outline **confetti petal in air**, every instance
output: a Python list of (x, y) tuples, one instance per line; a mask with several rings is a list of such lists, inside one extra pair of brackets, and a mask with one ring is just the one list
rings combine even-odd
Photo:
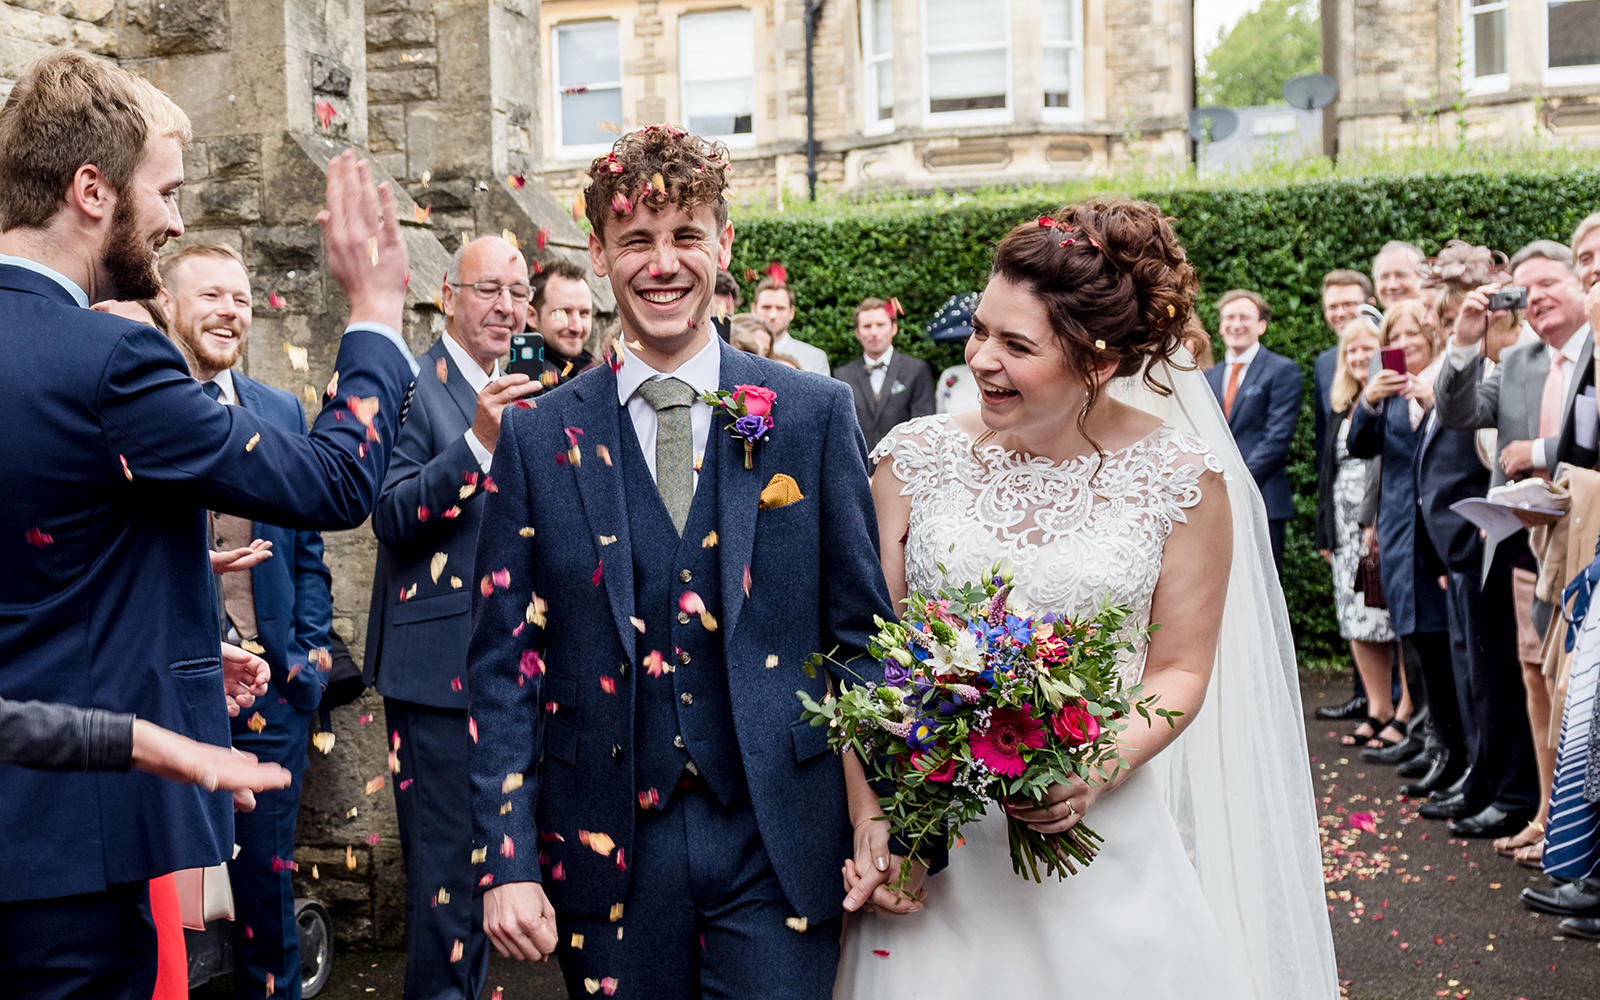
[(603, 574), (603, 560), (597, 564), (596, 568), (591, 577), (591, 583), (594, 587), (599, 585)]
[(53, 537), (37, 527), (31, 527), (25, 531), (25, 538), (28, 544), (36, 548), (41, 549), (53, 543)]
[(512, 174), (508, 177), (508, 182), (513, 189), (521, 190), (527, 185), (526, 177), (520, 173)]
[(717, 532), (713, 530), (707, 534), (701, 543), (701, 548), (712, 548), (718, 546), (719, 538)]
[(520, 250), (521, 248), (520, 240), (515, 232), (509, 228), (504, 228), (501, 235), (504, 240), (514, 248)]
[(129, 482), (133, 481), (133, 476), (127, 460), (125, 456), (119, 454), (119, 459), (124, 476)]
[(780, 262), (774, 261), (769, 264), (766, 270), (766, 274), (771, 278), (776, 285), (782, 286), (786, 285), (787, 277), (787, 272), (785, 266)]
[(456, 676), (451, 679), (450, 686), (453, 692), (461, 692), (463, 689), (462, 679), (458, 676)]
[(550, 235), (549, 229), (545, 227), (540, 227), (536, 230), (535, 239), (537, 250), (542, 252), (546, 249)]
[(604, 464), (610, 468), (612, 465), (612, 459), (607, 445), (597, 445), (596, 452)]
[(414, 220), (419, 224), (425, 225), (429, 223), (431, 215), (431, 205), (425, 206), (414, 202), (413, 207)]
[(327, 131), (337, 115), (337, 111), (328, 100), (318, 100), (314, 107), (316, 117), (322, 130)]
[(536, 650), (525, 650), (521, 655), (519, 663), (519, 670), (522, 675), (530, 678), (536, 675), (542, 675), (545, 671), (545, 666), (541, 658)]
[(665, 657), (657, 650), (651, 650), (645, 657), (643, 662), (648, 675), (653, 678), (661, 677), (666, 671)]
[(501, 856), (509, 859), (515, 857), (515, 850), (514, 845), (509, 835), (504, 835), (500, 849)]
[(386, 780), (384, 776), (380, 775), (368, 780), (365, 785), (365, 794), (370, 796), (385, 786)]
[(610, 836), (602, 832), (595, 832), (580, 830), (578, 834), (580, 844), (588, 847), (596, 853), (602, 856), (609, 856), (615, 848), (615, 842)]
[(336, 737), (333, 732), (324, 730), (313, 734), (311, 738), (312, 745), (319, 751), (325, 755), (330, 754), (334, 748)]
[(259, 713), (255, 711), (247, 721), (247, 726), (251, 731), (259, 734), (266, 728), (267, 724), (266, 718)]
[(626, 195), (619, 191), (614, 194), (611, 203), (612, 210), (619, 216), (626, 216), (632, 214), (633, 210), (633, 203)]
[(248, 453), (253, 451), (261, 439), (260, 433), (258, 432), (251, 437), (245, 444), (245, 451)]
[(453, 963), (459, 962), (462, 958), (464, 954), (464, 947), (463, 942), (459, 939), (454, 938), (449, 961)]
[(707, 611), (702, 598), (695, 592), (686, 590), (680, 596), (680, 610), (686, 613), (698, 615)]
[(788, 928), (799, 933), (804, 933), (808, 928), (808, 918), (803, 916), (787, 918), (785, 922)]
[(510, 585), (510, 574), (508, 568), (501, 568), (492, 572), (491, 577), (495, 586), (501, 589), (508, 589)]
[(436, 362), (435, 371), (438, 381), (442, 384), (448, 383), (448, 363), (446, 357), (439, 357)]
[(599, 683), (603, 692), (609, 695), (616, 695), (616, 679), (607, 675), (599, 678)]
[[(269, 306), (274, 309), (281, 310), (285, 308), (286, 304), (285, 300), (281, 294), (274, 290), (269, 293), (268, 300)], [(302, 368), (299, 370), (306, 370)]]
[(430, 575), (433, 582), (437, 583), (448, 561), (448, 553), (441, 551), (433, 554), (430, 560)]
[(504, 778), (501, 789), (502, 794), (508, 795), (512, 792), (522, 787), (524, 782), (524, 775), (520, 772), (510, 772)]

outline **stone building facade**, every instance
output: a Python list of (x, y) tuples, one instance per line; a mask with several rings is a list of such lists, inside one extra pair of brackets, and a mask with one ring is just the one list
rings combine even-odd
[[(1187, 152), (1185, 127), (1193, 74), (1191, 6), (1182, 0), (824, 0), (813, 40), (815, 167), (821, 186), (842, 193), (879, 189), (928, 189), (1048, 181), (1105, 170), (1132, 155), (1181, 165)], [(624, 128), (665, 120), (724, 137), (733, 153), (737, 199), (768, 204), (806, 194), (805, 0), (544, 0), (540, 36), (546, 185), (566, 197), (581, 186), (584, 168)]]
[(1537, 131), (1584, 146), (1600, 147), (1600, 0), (1323, 0), (1324, 62), (1340, 84), (1341, 95), (1334, 106), (1337, 149), (1378, 148), (1454, 139), (1459, 128), (1470, 141), (1513, 141)]
[[(330, 375), (348, 305), (326, 272), (315, 214), (322, 202), (326, 162), (348, 146), (371, 154), (380, 177), (395, 186), (412, 271), (404, 335), (415, 351), (425, 350), (444, 330), (437, 302), (449, 251), (470, 235), (513, 232), (533, 261), (560, 255), (586, 258), (586, 239), (570, 214), (539, 186), (538, 0), (0, 0), (0, 98), (7, 94), (27, 63), (59, 47), (73, 47), (118, 62), (166, 90), (191, 116), (195, 138), (186, 151), (180, 208), (188, 230), (180, 242), (219, 241), (241, 250), (251, 274), (256, 309), (243, 367), (251, 376), (300, 394), (314, 408)], [(330, 905), (339, 942), (399, 946), (403, 929), (403, 877), (390, 786), (368, 790), (389, 771), (381, 700), (370, 691), (356, 703), (333, 713), (334, 748), (326, 755), (312, 751), (299, 828), (299, 890)], [(334, 624), (360, 662), (376, 547), (369, 528), (324, 534), (333, 579)], [(296, 370), (286, 345), (307, 349), (309, 370)], [(609, 286), (597, 282), (597, 299), (609, 305)], [(542, 230), (547, 248), (534, 250)]]

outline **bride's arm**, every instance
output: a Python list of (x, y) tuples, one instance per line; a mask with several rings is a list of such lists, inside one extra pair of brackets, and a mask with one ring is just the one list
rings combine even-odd
[(1149, 723), (1136, 715), (1119, 737), (1120, 752), (1131, 768), (1118, 771), (1109, 781), (1095, 785), (1077, 781), (1052, 787), (1047, 794), (1048, 807), (1010, 810), (1011, 815), (1046, 833), (1069, 830), (1090, 808), (1099, 794), (1117, 785), (1175, 740), (1201, 707), (1215, 659), (1232, 557), (1232, 520), (1225, 482), (1219, 474), (1208, 471), (1200, 477), (1201, 500), (1186, 512), (1187, 522), (1176, 524), (1165, 545), (1160, 575), (1152, 600), (1151, 620), (1161, 627), (1151, 635), (1142, 681), (1145, 695), (1157, 698), (1156, 707), (1183, 713), (1173, 724), (1153, 713)]

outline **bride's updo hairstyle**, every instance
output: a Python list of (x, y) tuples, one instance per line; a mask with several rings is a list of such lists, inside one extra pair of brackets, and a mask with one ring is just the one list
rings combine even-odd
[(1164, 396), (1172, 390), (1153, 376), (1148, 365), (1159, 359), (1171, 359), (1180, 346), (1180, 337), (1193, 316), (1199, 280), (1168, 219), (1156, 205), (1124, 198), (1091, 198), (1014, 227), (998, 245), (991, 274), (1028, 288), (1044, 305), (1069, 367), (1082, 377), (1088, 396), (1077, 420), (1081, 428), (1100, 391), (1091, 373), (1109, 360), (1116, 360), (1115, 376), (1130, 376), (1143, 370), (1147, 386)]

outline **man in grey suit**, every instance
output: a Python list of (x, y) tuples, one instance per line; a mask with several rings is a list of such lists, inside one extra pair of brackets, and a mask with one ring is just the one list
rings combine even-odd
[(855, 332), (864, 355), (841, 366), (834, 376), (849, 385), (853, 394), (856, 414), (870, 451), (894, 426), (916, 417), (931, 414), (935, 409), (933, 371), (925, 361), (895, 350), (893, 345), (897, 330), (896, 309), (880, 298), (866, 298), (859, 304), (855, 313)]
[(365, 656), (366, 676), (384, 698), (385, 716), (399, 769), (392, 777), (406, 878), (406, 998), (476, 1000), (487, 976), (488, 945), (473, 890), (466, 762), (470, 747), (465, 670), (473, 591), (480, 582), (474, 566), (480, 520), (503, 409), (541, 387), (525, 375), (499, 372), (513, 333), (524, 330), (532, 291), (523, 254), (499, 237), (485, 237), (463, 245), (449, 263), (442, 292), (447, 331), (419, 360), (423, 370), (371, 521), (379, 544)]

